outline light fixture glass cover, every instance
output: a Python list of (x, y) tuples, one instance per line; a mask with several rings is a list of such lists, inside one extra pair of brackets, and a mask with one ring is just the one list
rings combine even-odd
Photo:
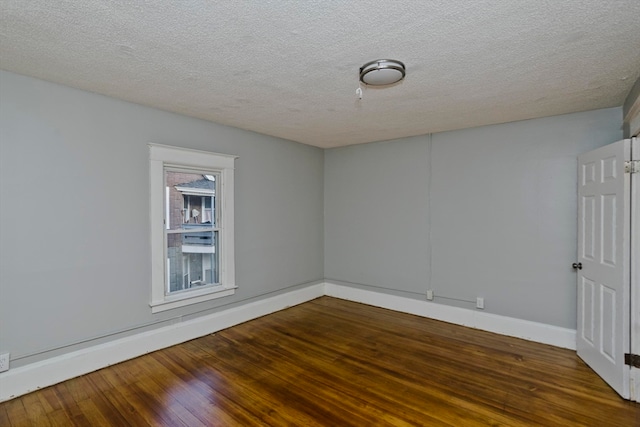
[(395, 83), (401, 80), (405, 77), (405, 65), (400, 61), (388, 59), (378, 59), (364, 64), (360, 69), (360, 81), (365, 84), (376, 86), (387, 85)]

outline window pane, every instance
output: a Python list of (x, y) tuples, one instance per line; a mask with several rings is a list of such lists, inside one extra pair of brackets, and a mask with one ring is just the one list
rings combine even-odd
[(219, 283), (218, 250), (218, 231), (206, 231), (195, 233), (176, 233), (167, 235), (167, 294), (208, 285), (214, 285)]
[[(197, 227), (198, 225), (210, 227), (216, 227), (215, 197), (216, 175), (176, 171), (165, 171), (165, 184), (168, 196), (165, 202), (167, 206), (168, 218), (165, 219), (168, 225), (167, 229), (174, 230)], [(206, 177), (215, 178), (213, 180)]]
[(167, 281), (166, 294), (219, 283), (217, 231), (211, 231), (217, 226), (215, 219), (215, 191), (217, 173), (204, 174), (185, 171), (165, 170), (166, 201), (168, 216), (165, 220), (168, 225), (166, 238), (167, 246)]

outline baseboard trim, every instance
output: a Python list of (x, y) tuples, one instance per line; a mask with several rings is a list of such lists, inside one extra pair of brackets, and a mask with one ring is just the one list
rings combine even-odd
[(640, 403), (640, 369), (634, 367), (630, 367), (630, 395), (629, 400)]
[(130, 359), (222, 330), (235, 325), (309, 301), (324, 295), (324, 284), (320, 283), (296, 290), (264, 299), (195, 319), (163, 327), (72, 352), (10, 370), (0, 374), (0, 402), (5, 401), (36, 390)]
[(574, 330), (515, 318), (440, 304), (403, 297), (326, 282), (325, 287), (325, 295), (388, 309), (438, 320), (500, 334), (574, 350), (576, 349), (576, 331)]
[(569, 329), (498, 315), (439, 304), (326, 282), (313, 285), (191, 320), (163, 327), (65, 354), (0, 373), (0, 402), (121, 362), (228, 328), (235, 325), (309, 301), (324, 295), (429, 318), (478, 329), (575, 350), (576, 331)]

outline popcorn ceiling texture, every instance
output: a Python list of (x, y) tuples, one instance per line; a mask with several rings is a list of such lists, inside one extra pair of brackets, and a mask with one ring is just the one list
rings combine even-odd
[[(622, 105), (635, 80), (640, 76), (640, 0), (425, 1), (336, 0), (312, 1), (294, 0), (210, 1), (0, 0), (0, 65), (2, 69), (154, 107), (321, 147), (340, 146)], [(361, 102), (356, 95), (359, 67), (367, 61), (382, 58), (398, 59), (408, 65), (405, 81), (383, 89), (365, 88)]]

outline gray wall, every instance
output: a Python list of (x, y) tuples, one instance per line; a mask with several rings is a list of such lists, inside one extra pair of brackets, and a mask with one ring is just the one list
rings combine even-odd
[(576, 158), (578, 154), (621, 139), (622, 109), (607, 109), (456, 131), (394, 141), (325, 150), (325, 275), (327, 279), (369, 289), (423, 299), (427, 289), (434, 289), (437, 303), (474, 308), (477, 295), (485, 298), (486, 312), (570, 328), (576, 328), (575, 275), (570, 267), (576, 256)]
[[(323, 154), (320, 149), (165, 112), (5, 72), (0, 72), (0, 352), (11, 352), (13, 367), (110, 339), (202, 315), (264, 295), (269, 295), (323, 278)], [(238, 155), (236, 166), (236, 282), (239, 287), (236, 296), (152, 315), (149, 307), (150, 277), (148, 142), (172, 145)]]
[(330, 280), (359, 284), (401, 291), (401, 294), (424, 294), (427, 288), (429, 269), (428, 187), (429, 183), (428, 152), (428, 135), (389, 142), (349, 146), (325, 151), (325, 277)]

